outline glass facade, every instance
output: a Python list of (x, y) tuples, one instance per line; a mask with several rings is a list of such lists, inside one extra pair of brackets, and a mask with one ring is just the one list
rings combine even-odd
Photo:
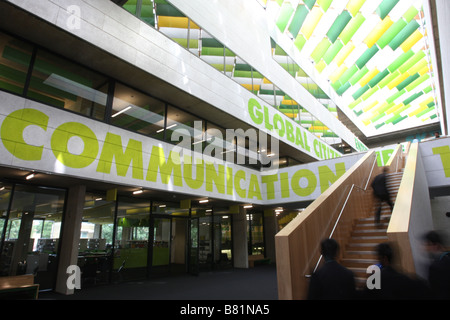
[(52, 106), (60, 108), (156, 139), (165, 141), (193, 151), (205, 152), (209, 155), (230, 162), (258, 169), (262, 166), (258, 155), (252, 150), (247, 137), (233, 136), (228, 140), (226, 130), (194, 114), (183, 110), (87, 68), (50, 52), (13, 37), (0, 31), (0, 89)]
[(52, 289), (56, 278), (58, 248), (60, 237), (61, 222), (63, 215), (66, 194), (65, 190), (19, 184), (15, 185), (2, 184), (0, 193), (2, 197), (1, 218), (0, 276), (12, 276), (26, 274), (34, 274), (36, 283), (40, 284), (40, 290)]

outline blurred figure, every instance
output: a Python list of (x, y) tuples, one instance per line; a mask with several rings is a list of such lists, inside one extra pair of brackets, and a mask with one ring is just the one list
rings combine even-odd
[(353, 273), (349, 270), (341, 265), (336, 260), (337, 254), (339, 250), (339, 244), (333, 239), (327, 239), (321, 242), (321, 253), (324, 259), (324, 265), (314, 273), (311, 277), (309, 286), (308, 299), (313, 300), (343, 300), (355, 298), (356, 289), (355, 288), (355, 281)]
[(380, 214), (381, 216), (382, 203), (385, 202), (389, 205), (392, 212), (393, 208), (393, 204), (391, 200), (389, 192), (387, 188), (387, 178), (386, 178), (388, 170), (385, 166), (383, 172), (375, 177), (371, 185), (376, 199), (378, 204), (378, 208), (375, 214), (375, 224), (380, 225)]
[(381, 268), (380, 277), (380, 289), (366, 289), (362, 298), (368, 299), (389, 300), (422, 299), (429, 297), (428, 296), (428, 291), (426, 286), (422, 281), (410, 278), (410, 277), (400, 272), (393, 267), (394, 253), (390, 243), (380, 243), (376, 248), (379, 262), (378, 266)]
[(425, 247), (431, 257), (431, 261), (428, 272), (428, 280), (432, 295), (432, 298), (437, 299), (450, 299), (450, 252), (445, 252), (441, 236), (435, 231), (429, 231), (424, 237), (424, 241)]

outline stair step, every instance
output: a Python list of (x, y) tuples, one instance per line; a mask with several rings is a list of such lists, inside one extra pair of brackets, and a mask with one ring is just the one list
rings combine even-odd
[(350, 238), (350, 242), (355, 243), (355, 242), (362, 243), (377, 243), (377, 244), (388, 241), (388, 239), (387, 235), (385, 236), (361, 236), (359, 237), (353, 236)]
[(346, 267), (349, 268), (362, 268), (366, 269), (371, 265), (377, 264), (378, 263), (377, 259), (354, 259), (345, 258), (341, 259), (341, 264)]
[(354, 237), (362, 237), (371, 236), (369, 237), (376, 236), (385, 236), (386, 234), (386, 229), (379, 229), (373, 228), (375, 229), (359, 230), (353, 230), (350, 234)]
[(377, 253), (374, 251), (346, 251), (344, 255), (344, 258), (353, 259), (377, 259)]

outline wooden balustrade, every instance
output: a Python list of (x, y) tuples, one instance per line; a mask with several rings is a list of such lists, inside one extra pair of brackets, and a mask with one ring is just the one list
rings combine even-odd
[[(369, 151), (363, 157), (311, 204), (297, 217), (293, 220), (275, 236), (278, 289), (279, 300), (298, 300), (306, 298), (308, 286), (308, 275), (312, 274), (320, 258), (320, 242), (331, 235), (339, 244), (342, 249), (345, 245), (345, 241), (349, 238), (355, 219), (366, 217), (372, 212), (374, 203), (370, 183), (375, 176), (383, 170), (376, 165), (376, 155), (375, 151)], [(400, 163), (402, 155), (400, 144), (390, 159), (390, 171), (398, 171), (392, 164)]]

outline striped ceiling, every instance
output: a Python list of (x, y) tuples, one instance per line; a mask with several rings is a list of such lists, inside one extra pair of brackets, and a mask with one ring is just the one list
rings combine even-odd
[[(302, 63), (286, 62), (287, 54), (272, 39), (273, 57), (282, 65), (314, 96), (331, 112), (337, 116), (336, 105), (352, 120), (367, 137), (438, 122), (432, 68), (429, 61), (422, 9), (422, 0), (256, 0), (262, 5), (278, 30), (292, 39), (292, 48), (304, 63), (313, 64), (315, 74), (308, 74), (300, 68)], [(123, 7), (131, 12), (260, 97), (329, 143), (339, 143), (340, 139), (317, 119), (252, 67), (180, 12), (166, 0), (128, 0)], [(331, 89), (335, 93), (331, 99), (324, 93)], [(292, 74), (293, 65), (296, 71)]]
[(338, 96), (338, 105), (361, 130), (368, 136), (430, 124), (438, 121), (433, 78), (433, 70), (429, 60), (422, 8), (422, 0), (259, 0), (273, 20), (279, 31), (288, 35), (300, 56), (314, 63), (315, 74), (322, 79), (326, 79)]

